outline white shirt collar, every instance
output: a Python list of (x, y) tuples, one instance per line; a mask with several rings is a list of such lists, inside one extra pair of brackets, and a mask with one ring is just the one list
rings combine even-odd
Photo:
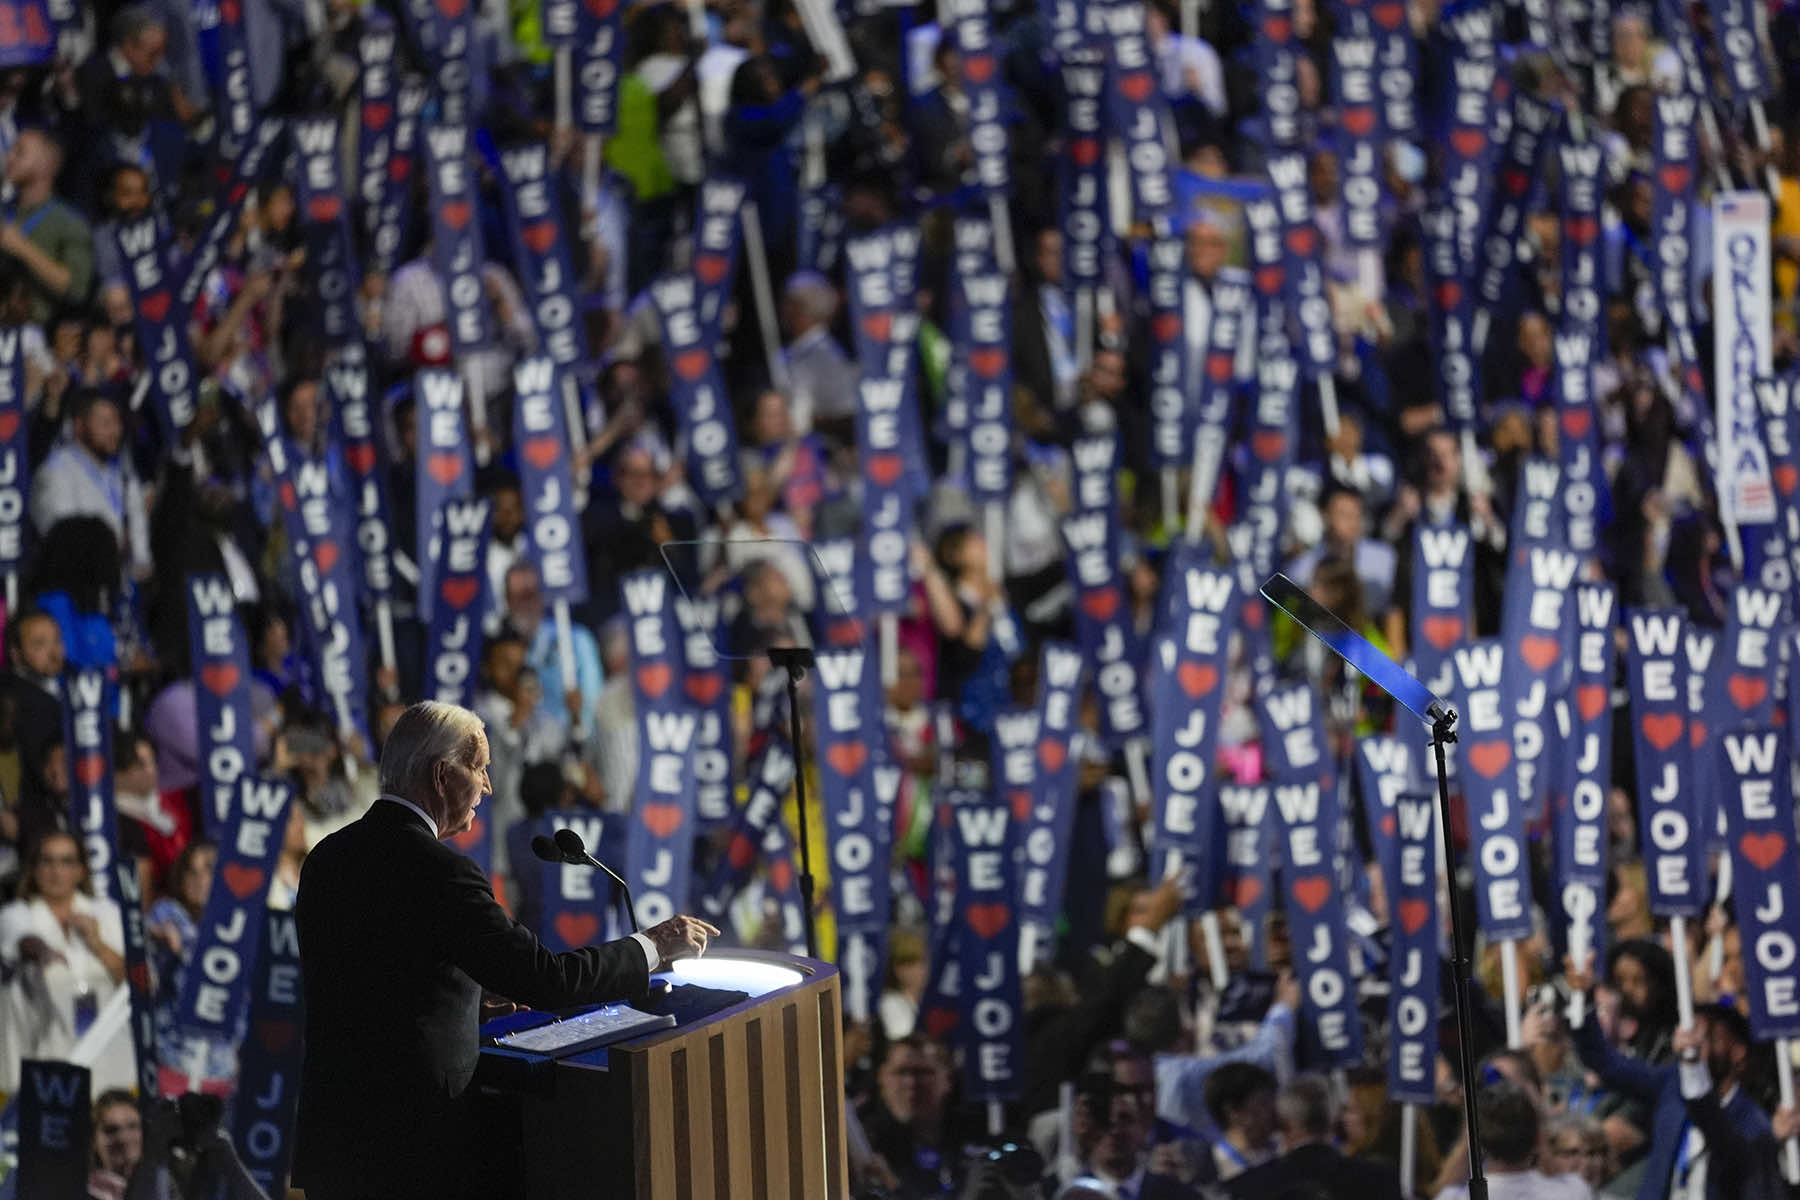
[(435, 820), (419, 806), (408, 800), (397, 795), (384, 793), (378, 798), (401, 805), (418, 815), (420, 819), (424, 821), (431, 832), (434, 839), (440, 839), (440, 830)]

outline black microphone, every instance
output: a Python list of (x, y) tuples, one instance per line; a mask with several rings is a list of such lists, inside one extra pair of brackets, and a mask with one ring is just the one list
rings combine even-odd
[[(609, 876), (622, 891), (625, 897), (627, 911), (634, 933), (641, 932), (635, 912), (635, 905), (629, 885), (620, 875), (588, 853), (584, 841), (578, 833), (568, 827), (557, 831), (554, 836), (554, 845), (562, 861), (573, 864), (585, 864), (594, 867)], [(538, 848), (537, 841), (548, 840), (539, 835), (533, 839), (533, 849), (542, 857), (546, 856)]]

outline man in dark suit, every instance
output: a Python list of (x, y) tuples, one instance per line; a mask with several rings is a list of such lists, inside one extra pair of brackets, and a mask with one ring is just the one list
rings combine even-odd
[(422, 1200), (494, 1194), (484, 1176), (482, 1146), (506, 1136), (480, 1123), (473, 1089), (483, 989), (536, 1009), (642, 996), (650, 973), (667, 960), (701, 953), (716, 928), (682, 915), (621, 941), (553, 955), (496, 903), (489, 882), (470, 859), (441, 843), (472, 826), (474, 809), (488, 790), (489, 749), (481, 720), (464, 708), (428, 702), (412, 706), (399, 718), (384, 747), (379, 771), (383, 796), (362, 819), (322, 841), (305, 860), (296, 910), (305, 994), (305, 1055), (300, 1092), (295, 1179), (312, 1200)]
[(1317, 1075), (1301, 1075), (1289, 1083), (1276, 1097), (1276, 1114), (1286, 1149), (1280, 1157), (1236, 1176), (1225, 1185), (1231, 1196), (1241, 1198), (1277, 1196), (1302, 1183), (1311, 1183), (1335, 1200), (1400, 1200), (1397, 1175), (1381, 1166), (1346, 1156), (1330, 1144), (1334, 1115), (1330, 1090), (1325, 1080)]
[[(1654, 1107), (1649, 1132), (1649, 1149), (1636, 1200), (1667, 1200), (1678, 1187), (1687, 1195), (1703, 1195), (1706, 1200), (1723, 1200), (1776, 1194), (1758, 1155), (1745, 1155), (1746, 1147), (1773, 1145), (1769, 1118), (1740, 1086), (1751, 1043), (1748, 1024), (1740, 1013), (1719, 1004), (1696, 1008), (1694, 1025), (1677, 1031), (1674, 1043), (1679, 1055), (1677, 1063), (1654, 1066), (1625, 1056), (1612, 1046), (1600, 1019), (1591, 1019), (1574, 1031), (1574, 1044), (1584, 1065), (1597, 1074), (1608, 1088)], [(1586, 986), (1587, 976), (1578, 972), (1569, 976), (1571, 987)], [(1591, 1010), (1601, 1019), (1611, 1006)]]

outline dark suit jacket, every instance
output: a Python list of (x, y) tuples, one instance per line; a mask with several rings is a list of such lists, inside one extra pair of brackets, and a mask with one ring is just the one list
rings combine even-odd
[(416, 813), (383, 799), (358, 821), (320, 842), (304, 863), (296, 911), (305, 998), (305, 1052), (299, 1104), (295, 1181), (317, 1196), (435, 1199), (479, 1195), (481, 1146), (514, 1137), (517, 1132), (479, 1127), (471, 1083), (478, 1057), (479, 1002), (484, 988), (536, 1009), (557, 1009), (593, 1001), (640, 997), (648, 985), (644, 949), (631, 939), (554, 955), (496, 904), (488, 881), (470, 859), (436, 840)]
[(1683, 1100), (1676, 1063), (1654, 1066), (1621, 1054), (1607, 1042), (1592, 1019), (1574, 1032), (1574, 1044), (1584, 1065), (1595, 1072), (1609, 1088), (1654, 1106), (1644, 1171), (1636, 1200), (1665, 1200), (1690, 1118), (1707, 1139), (1706, 1200), (1745, 1200), (1768, 1193), (1757, 1190), (1769, 1185), (1753, 1169), (1757, 1157), (1745, 1153), (1747, 1147), (1760, 1146), (1765, 1152), (1772, 1140), (1767, 1116), (1740, 1087), (1722, 1109), (1711, 1095), (1690, 1103)]
[(1397, 1175), (1383, 1166), (1349, 1157), (1330, 1145), (1313, 1144), (1302, 1146), (1233, 1178), (1224, 1185), (1231, 1196), (1245, 1199), (1275, 1196), (1300, 1183), (1311, 1183), (1321, 1187), (1336, 1200), (1399, 1200), (1400, 1194)]

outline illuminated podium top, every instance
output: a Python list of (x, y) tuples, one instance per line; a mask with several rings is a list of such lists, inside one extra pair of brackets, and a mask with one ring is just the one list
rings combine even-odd
[[(643, 1200), (679, 1197), (834, 1197), (847, 1195), (839, 974), (830, 963), (775, 952), (735, 951), (679, 963), (652, 978), (675, 985), (668, 1000), (649, 999), (637, 1007), (676, 1013), (677, 1026), (559, 1058), (484, 1045), (475, 1083), (517, 1113), (523, 1195), (536, 1200), (573, 1200), (622, 1195), (621, 1180), (632, 1180), (630, 1194)], [(485, 1025), (484, 1038), (536, 1024), (533, 1013)]]

